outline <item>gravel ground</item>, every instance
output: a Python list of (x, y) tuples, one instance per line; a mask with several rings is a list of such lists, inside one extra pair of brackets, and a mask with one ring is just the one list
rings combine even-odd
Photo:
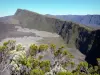
[[(7, 41), (7, 40), (16, 40), (16, 43), (22, 43), (22, 45), (24, 45), (26, 46), (32, 43), (38, 44), (40, 39), (41, 40), (49, 37), (55, 37), (58, 38), (60, 36), (57, 34), (55, 33), (46, 32), (46, 31), (39, 31), (35, 29), (28, 29), (28, 28), (23, 28), (19, 26), (15, 26), (15, 30), (12, 31), (8, 31), (8, 34), (6, 34), (5, 38), (1, 39), (1, 44), (3, 41)], [(37, 42), (38, 41), (38, 42)]]

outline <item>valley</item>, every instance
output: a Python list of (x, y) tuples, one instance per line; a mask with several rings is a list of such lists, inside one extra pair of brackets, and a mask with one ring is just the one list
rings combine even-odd
[[(59, 73), (57, 72), (64, 71), (62, 72), (77, 70), (77, 68), (76, 66), (81, 62), (86, 65), (86, 64), (97, 65), (97, 58), (100, 58), (100, 50), (99, 52), (100, 46), (99, 48), (100, 42), (100, 31), (99, 29), (95, 29), (87, 26), (75, 23), (70, 21), (66, 21), (59, 19), (42, 15), (35, 12), (30, 11), (23, 9), (17, 9), (16, 13), (13, 15), (8, 17), (0, 18), (0, 40), (1, 50), (3, 50), (2, 49), (4, 45), (4, 51), (8, 53), (8, 57), (4, 56), (6, 57), (4, 60), (6, 61), (1, 61), (1, 63), (2, 67), (0, 67), (0, 71), (2, 71), (0, 75), (10, 75), (10, 73), (13, 75), (13, 72), (10, 72), (13, 68), (16, 68), (16, 66), (10, 69), (8, 68), (4, 68), (7, 63), (5, 63), (9, 61), (12, 62), (7, 64), (14, 66), (15, 65), (22, 70), (23, 70), (22, 73), (24, 75), (23, 71), (25, 70), (25, 75), (27, 75), (26, 73), (30, 74), (31, 75), (35, 75), (30, 73), (31, 69), (37, 69), (39, 68), (41, 73), (41, 69), (43, 71), (43, 75), (44, 75), (45, 72), (45, 75), (57, 75), (55, 74), (51, 74), (54, 72)], [(37, 63), (42, 61), (45, 62), (45, 60), (50, 61), (50, 64), (48, 65), (50, 70), (49, 71), (44, 71), (44, 68), (41, 68), (39, 64), (35, 67), (37, 68), (33, 67), (34, 65), (31, 61), (33, 61), (33, 57), (35, 61), (36, 60), (42, 55), (43, 55), (43, 59), (39, 60), (38, 61)], [(68, 62), (73, 64), (74, 61), (75, 65), (75, 66), (70, 68), (70, 66), (68, 67), (64, 67), (64, 65), (63, 61)], [(66, 50), (69, 53), (67, 57), (66, 58), (63, 54), (64, 49), (65, 50), (65, 55), (67, 55)], [(18, 75), (22, 74), (18, 71), (18, 73), (16, 69), (15, 71), (14, 69), (14, 73), (17, 73), (17, 75)], [(20, 62), (19, 62), (20, 56), (21, 54), (23, 62), (22, 60), (23, 63)], [(37, 51), (35, 55), (33, 54), (32, 53), (32, 52), (34, 53), (34, 50)], [(56, 44), (56, 48), (52, 51), (52, 47), (54, 48), (55, 46)], [(58, 53), (58, 58), (56, 55), (57, 51), (59, 51)], [(4, 42), (8, 43), (5, 46)], [(85, 59), (87, 62), (88, 63), (84, 63)], [(17, 66), (21, 64), (21, 67), (20, 67)], [(15, 61), (19, 63), (15, 64)], [(25, 68), (27, 66), (25, 65), (29, 66), (28, 68)], [(24, 66), (24, 69), (21, 69), (22, 66), (23, 68)], [(13, 61), (10, 61), (10, 57), (11, 59)], [(70, 60), (66, 61), (64, 61), (68, 59)], [(75, 75), (73, 74), (68, 74), (71, 75)], [(17, 47), (19, 44), (19, 48)], [(7, 45), (7, 49), (5, 48)], [(31, 52), (29, 52), (31, 50), (33, 51)], [(1, 56), (2, 55), (2, 51), (1, 52)], [(31, 62), (27, 62), (28, 60)], [(14, 42), (15, 39), (16, 42)], [(42, 50), (43, 47), (43, 51), (40, 50)], [(61, 52), (60, 55), (59, 52), (60, 52)], [(27, 63), (23, 64), (25, 62)], [(30, 65), (33, 64), (33, 66)], [(14, 51), (13, 49), (14, 46)], [(19, 50), (16, 49), (18, 48)], [(42, 49), (38, 49), (39, 48), (40, 48)], [(74, 60), (73, 58), (74, 55)], [(2, 57), (0, 58), (3, 59)], [(12, 39), (13, 41), (11, 41)], [(18, 61), (17, 60), (18, 57)], [(60, 61), (59, 59), (60, 57)], [(62, 64), (63, 62), (63, 66)], [(56, 69), (58, 68), (58, 70)], [(47, 68), (46, 70), (48, 70)], [(32, 73), (34, 73), (33, 71)], [(42, 73), (40, 74), (42, 75)], [(52, 45), (53, 44), (55, 45)], [(63, 47), (64, 45), (64, 48)], [(9, 51), (6, 51), (7, 50)], [(16, 56), (13, 56), (14, 55)], [(58, 64), (58, 67), (57, 66)]]

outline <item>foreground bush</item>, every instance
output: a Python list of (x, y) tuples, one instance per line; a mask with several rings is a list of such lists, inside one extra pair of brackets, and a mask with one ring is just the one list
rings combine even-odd
[[(93, 66), (84, 61), (85, 62), (80, 62), (77, 66), (76, 63), (72, 61), (74, 58), (74, 56), (67, 50), (65, 50), (63, 46), (62, 46), (57, 49), (55, 45), (53, 44), (49, 45), (51, 46), (46, 45), (42, 45), (38, 46), (34, 44), (31, 44), (29, 48), (29, 52), (30, 52), (28, 56), (27, 56), (25, 52), (24, 54), (23, 52), (25, 50), (23, 46), (19, 44), (20, 45), (15, 46), (15, 41), (11, 41), (11, 40), (7, 42), (6, 42), (1, 46), (0, 47), (0, 62), (6, 62), (6, 61), (11, 54), (9, 56), (9, 51), (12, 51), (16, 46), (15, 50), (16, 49), (15, 51), (17, 52), (21, 52), (22, 50), (22, 53), (23, 54), (21, 54), (17, 56), (16, 55), (17, 59), (14, 59), (16, 58), (10, 60), (11, 70), (11, 75), (100, 75), (100, 58), (97, 59), (98, 63), (98, 65), (97, 66)], [(44, 53), (42, 52), (48, 52), (48, 51), (52, 53), (53, 54), (51, 54), (53, 58), (51, 58), (55, 60), (53, 66), (48, 58), (48, 60), (43, 60), (43, 59), (45, 55), (41, 55)], [(70, 64), (72, 70), (70, 72), (68, 68), (69, 67)], [(74, 67), (74, 71), (73, 69)], [(50, 50), (52, 51), (49, 51)]]
[(43, 71), (40, 69), (33, 69), (32, 71), (31, 69), (30, 75), (45, 75)]

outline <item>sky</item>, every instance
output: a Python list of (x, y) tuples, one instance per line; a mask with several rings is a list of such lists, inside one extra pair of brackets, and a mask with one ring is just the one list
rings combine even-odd
[(18, 8), (23, 9), (24, 9), (36, 12), (41, 14), (45, 14), (60, 15), (80, 15), (95, 14), (100, 14), (100, 0), (0, 0), (0, 17), (4, 16), (13, 15), (14, 15), (14, 14)]

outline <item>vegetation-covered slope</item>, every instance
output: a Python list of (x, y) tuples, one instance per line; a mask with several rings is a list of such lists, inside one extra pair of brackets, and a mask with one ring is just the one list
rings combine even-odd
[[(32, 43), (28, 49), (27, 49), (20, 44), (16, 45), (16, 41), (10, 40), (6, 42), (5, 41), (1, 47), (0, 45), (0, 56), (1, 54), (0, 60), (1, 58), (0, 65), (1, 63), (0, 70), (1, 70), (0, 73), (2, 75), (99, 75), (100, 73), (100, 60), (98, 57), (97, 61), (98, 59), (98, 66), (93, 67), (93, 66), (90, 65), (86, 62), (80, 62), (78, 65), (74, 60), (73, 61), (74, 57), (69, 51), (65, 50), (63, 46), (62, 46), (58, 48), (55, 47), (57, 46), (53, 44), (49, 45), (45, 45), (47, 44), (36, 46), (38, 45), (33, 44)], [(51, 63), (51, 60), (49, 59), (45, 60), (44, 58), (45, 58), (46, 53), (51, 53), (51, 56), (54, 62), (55, 63)]]

